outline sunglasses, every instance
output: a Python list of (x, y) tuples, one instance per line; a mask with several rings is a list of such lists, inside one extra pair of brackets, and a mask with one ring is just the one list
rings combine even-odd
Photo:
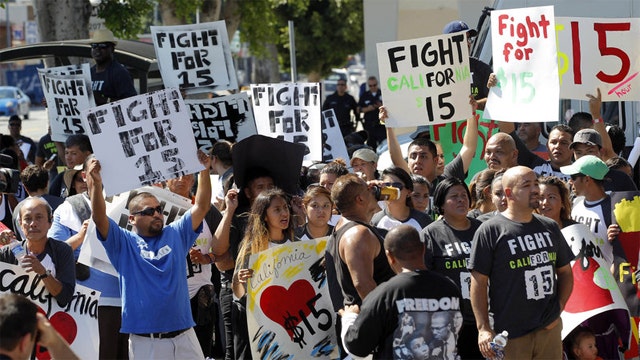
[(400, 182), (386, 182), (382, 184), (385, 187), (393, 187), (397, 188), (401, 191), (403, 190), (404, 186), (404, 184)]
[(152, 216), (157, 212), (161, 215), (162, 215), (162, 213), (163, 207), (159, 205), (160, 206), (150, 208), (146, 208), (142, 210), (135, 212), (132, 213), (132, 215)]
[(106, 49), (112, 45), (108, 43), (93, 43), (92, 45), (91, 43), (91, 48), (94, 49)]
[(583, 177), (587, 176), (586, 175), (579, 173), (578, 174), (574, 174), (570, 175), (571, 180), (575, 181), (577, 179)]

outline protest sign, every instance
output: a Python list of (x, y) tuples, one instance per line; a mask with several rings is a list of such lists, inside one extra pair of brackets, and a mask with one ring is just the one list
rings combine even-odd
[(461, 120), (467, 117), (471, 79), (467, 41), (465, 33), (457, 33), (417, 39), (382, 43), (377, 43), (377, 51), (381, 89), (384, 94), (385, 105), (394, 116), (385, 121), (387, 127), (404, 127), (439, 124)]
[(70, 135), (86, 133), (86, 126), (83, 122), (80, 113), (81, 111), (95, 106), (93, 94), (91, 86), (90, 69), (88, 64), (58, 67), (37, 70), (39, 75), (47, 105), (52, 140), (64, 142)]
[[(52, 325), (70, 345), (72, 350), (77, 354), (80, 359), (98, 359), (99, 338), (98, 327), (98, 301), (101, 292), (79, 285), (75, 285), (75, 292), (70, 302), (64, 307), (59, 306), (58, 303), (45, 287), (37, 274), (33, 272), (27, 272), (19, 266), (0, 262), (0, 293), (12, 293), (25, 296), (39, 307), (39, 311), (47, 317)], [(37, 359), (52, 359), (48, 352), (45, 348), (37, 346), (35, 355)]]
[(225, 21), (221, 20), (214, 22), (174, 26), (151, 26), (151, 32), (160, 70), (165, 87), (173, 87), (185, 89), (188, 94), (194, 93), (227, 90), (237, 90), (238, 86), (236, 73), (232, 59)]
[(634, 338), (629, 349), (625, 354), (625, 358), (637, 358), (640, 353), (638, 346), (639, 339), (638, 325), (640, 321), (640, 295), (636, 273), (639, 269), (640, 233), (640, 191), (627, 191), (623, 192), (614, 192), (610, 193), (611, 201), (611, 215), (612, 223), (618, 225), (621, 231), (617, 237), (613, 252), (614, 259), (613, 274), (629, 309)]
[[(128, 222), (129, 211), (127, 206), (130, 199), (140, 192), (148, 192), (155, 196), (163, 209), (162, 213), (165, 226), (179, 219), (192, 205), (190, 200), (163, 188), (152, 186), (147, 186), (127, 192), (122, 193), (106, 199), (106, 208), (107, 216), (112, 219), (123, 229), (132, 230), (132, 225)], [(95, 223), (91, 221), (87, 230), (79, 256), (78, 261), (84, 264), (114, 276), (118, 276), (118, 274), (108, 258), (104, 247), (97, 238)]]
[(558, 119), (559, 84), (553, 6), (501, 10), (492, 12), (491, 30), (493, 55), (493, 68), (499, 84), (491, 88), (485, 109), (485, 117), (496, 120), (516, 122), (543, 122)]
[(574, 282), (573, 290), (561, 315), (563, 324), (562, 331), (562, 338), (566, 337), (573, 329), (594, 316), (608, 311), (608, 325), (615, 325), (621, 339), (626, 340), (627, 345), (631, 335), (628, 308), (612, 274), (594, 235), (585, 224), (573, 224), (562, 229), (563, 235), (576, 257), (571, 263)]
[[(445, 158), (445, 163), (450, 163), (457, 155), (462, 147), (464, 136), (466, 130), (467, 120), (451, 123), (434, 125), (431, 131), (434, 142), (438, 142), (441, 144)], [(498, 125), (496, 121), (483, 118), (483, 111), (477, 110), (477, 116), (479, 116), (478, 125), (478, 134), (479, 140), (477, 145), (475, 154), (470, 165), (468, 172), (469, 175), (465, 181), (468, 184), (477, 173), (487, 168), (487, 164), (484, 160), (484, 149), (489, 138), (493, 135), (498, 132)]]
[(349, 163), (349, 156), (335, 113), (333, 109), (330, 109), (322, 111), (322, 162), (328, 163), (340, 157)]
[(101, 162), (103, 183), (107, 196), (114, 195), (141, 186), (154, 184), (164, 180), (200, 171), (204, 168), (197, 159), (197, 148), (190, 124), (188, 110), (177, 89), (167, 89), (128, 98), (83, 111), (81, 116), (87, 122), (90, 138), (95, 155)]
[[(329, 294), (323, 262), (328, 237), (288, 243), (251, 255), (248, 268), (253, 269), (253, 275), (247, 282), (247, 321), (251, 348), (254, 358), (270, 359), (297, 358), (335, 358), (337, 354), (335, 327), (335, 315)], [(278, 349), (273, 351), (267, 349)]]
[(322, 160), (322, 137), (320, 92), (318, 83), (286, 83), (282, 84), (267, 84), (251, 85), (252, 101), (257, 130), (259, 134), (284, 140), (290, 142), (303, 144), (306, 148), (303, 162), (307, 163)]
[(192, 129), (198, 146), (204, 153), (209, 153), (216, 140), (224, 139), (234, 143), (257, 133), (254, 119), (248, 96), (244, 91), (242, 93), (208, 99), (185, 99), (185, 104), (189, 107)]
[(596, 94), (596, 88), (600, 88), (603, 101), (640, 101), (640, 78), (636, 76), (640, 71), (640, 64), (637, 60), (640, 56), (640, 44), (637, 40), (640, 36), (640, 18), (593, 18), (555, 17), (558, 42), (558, 61), (560, 80), (560, 98), (586, 100), (585, 93)]

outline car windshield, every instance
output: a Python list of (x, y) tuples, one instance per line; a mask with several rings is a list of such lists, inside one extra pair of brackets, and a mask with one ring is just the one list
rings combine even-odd
[(0, 98), (15, 98), (15, 94), (13, 90), (9, 89), (0, 89)]

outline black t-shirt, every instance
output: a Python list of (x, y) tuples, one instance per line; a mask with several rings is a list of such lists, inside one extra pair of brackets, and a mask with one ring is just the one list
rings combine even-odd
[(478, 59), (470, 56), (470, 69), (472, 77), (471, 80), (471, 93), (475, 99), (482, 99), (487, 97), (489, 92), (487, 85), (488, 80), (492, 70), (490, 66)]
[(470, 300), (470, 273), (467, 268), (467, 260), (470, 256), (472, 240), (475, 233), (482, 222), (473, 218), (469, 218), (470, 226), (467, 230), (457, 230), (451, 227), (444, 219), (440, 219), (432, 223), (422, 230), (421, 236), (425, 245), (425, 263), (428, 269), (435, 271), (447, 277), (460, 287), (462, 298), (465, 303), (463, 310), (464, 322), (471, 324), (475, 324), (475, 319), (472, 310)]
[(322, 107), (322, 110), (333, 109), (336, 117), (341, 127), (347, 125), (351, 125), (351, 118), (350, 114), (352, 110), (356, 117), (358, 116), (357, 111), (357, 103), (354, 98), (350, 94), (346, 93), (342, 96), (337, 94), (339, 93), (335, 92), (328, 96), (325, 101)]
[(129, 73), (124, 66), (119, 63), (114, 59), (105, 70), (101, 72), (97, 72), (95, 66), (91, 67), (91, 71), (92, 87), (96, 105), (100, 105), (133, 96), (138, 95), (133, 85), (133, 82)]
[[(350, 326), (345, 336), (345, 346), (352, 354), (363, 357), (374, 351), (374, 359), (413, 359), (417, 358), (438, 359), (456, 358), (455, 342), (462, 322), (460, 318), (460, 291), (451, 280), (437, 273), (425, 269), (411, 272), (403, 272), (373, 290), (363, 302), (358, 316), (354, 324)], [(422, 344), (419, 348), (424, 351), (420, 357), (413, 356), (410, 349), (419, 347), (416, 342)]]
[[(359, 107), (362, 108), (378, 103), (382, 103), (381, 91), (379, 89), (374, 96), (370, 91), (366, 91), (360, 98), (358, 104)], [(365, 122), (371, 122), (379, 125), (378, 115), (378, 111), (375, 110), (364, 113), (364, 118)]]
[(558, 299), (556, 269), (569, 264), (574, 256), (555, 221), (536, 214), (529, 223), (521, 223), (510, 220), (501, 214), (497, 214), (479, 227), (472, 241), (472, 250), (468, 265), (469, 270), (476, 271), (489, 277), (489, 300), (495, 323), (494, 330), (498, 332), (508, 330), (510, 338), (515, 338), (528, 334), (549, 324), (560, 315), (560, 305)]

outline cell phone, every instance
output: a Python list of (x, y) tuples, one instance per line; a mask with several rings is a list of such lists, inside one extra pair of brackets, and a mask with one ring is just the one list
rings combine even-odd
[(53, 160), (57, 157), (57, 154), (55, 153), (53, 153), (48, 160), (48, 161)]
[(386, 201), (390, 201), (399, 199), (400, 195), (400, 188), (390, 186), (380, 187), (380, 194), (378, 198), (378, 200)]

